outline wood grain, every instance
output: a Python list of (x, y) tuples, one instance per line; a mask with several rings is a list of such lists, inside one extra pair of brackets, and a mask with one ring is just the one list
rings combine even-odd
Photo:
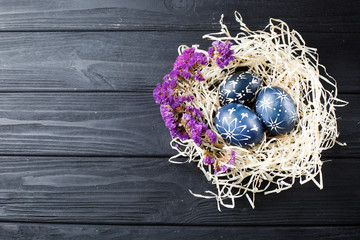
[[(162, 81), (163, 76), (170, 71), (173, 63), (177, 56), (178, 45), (185, 44), (189, 45), (199, 43), (203, 49), (207, 49), (211, 42), (202, 39), (203, 32), (196, 32), (75, 32), (65, 33), (61, 32), (51, 33), (2, 33), (0, 39), (0, 91), (136, 91), (144, 91), (151, 92), (157, 83)], [(339, 89), (340, 93), (360, 93), (360, 71), (357, 66), (360, 49), (357, 45), (360, 40), (360, 34), (328, 34), (310, 33), (303, 36), (309, 46), (318, 48), (321, 62), (327, 67), (329, 73), (338, 80)], [(141, 43), (135, 39), (142, 39)]]
[(293, 27), (301, 31), (324, 32), (359, 32), (360, 23), (357, 11), (360, 7), (359, 2), (355, 0), (351, 1), (331, 0), (316, 2), (309, 0), (299, 2), (291, 0), (273, 1), (252, 0), (248, 1), (223, 1), (213, 0), (209, 1), (197, 0), (166, 0), (162, 1), (152, 0), (117, 1), (111, 0), (79, 0), (75, 1), (69, 0), (35, 0), (29, 1), (15, 0), (11, 1), (1, 0), (0, 31), (33, 31), (98, 30), (209, 30), (219, 29), (218, 21), (222, 13), (226, 16), (225, 21), (231, 29), (238, 29), (239, 25), (234, 21), (234, 11), (238, 10), (242, 13), (245, 20), (250, 27), (262, 28), (267, 24), (269, 17), (280, 18), (289, 23)]
[[(154, 103), (152, 94), (144, 92), (110, 93), (63, 93), (6, 93), (0, 94), (0, 155), (39, 155), (84, 156), (172, 156), (175, 152), (169, 147), (170, 135), (161, 118), (158, 105)], [(358, 123), (360, 117), (358, 109), (359, 99), (357, 95), (348, 94), (341, 96), (351, 104), (347, 107), (338, 109), (338, 118), (339, 130), (341, 134), (339, 140), (348, 143), (347, 147), (337, 146), (328, 151), (324, 152), (324, 156), (331, 157), (357, 157), (359, 153), (359, 135), (360, 129)]]
[(63, 155), (71, 156), (82, 155), (92, 156), (101, 155), (130, 155), (147, 156), (164, 154), (162, 148), (165, 144), (168, 152), (169, 140), (168, 130), (163, 126), (158, 106), (154, 103), (151, 95), (142, 93), (25, 93), (5, 93), (0, 95), (0, 107), (1, 111), (0, 126), (1, 137), (0, 154), (9, 154), (14, 155), (18, 154)]
[(315, 227), (241, 227), (237, 226), (219, 227), (213, 226), (209, 227), (195, 226), (131, 226), (87, 225), (48, 224), (6, 223), (0, 223), (0, 238), (10, 240), (25, 240), (29, 239), (46, 240), (50, 239), (55, 240), (59, 240), (63, 239), (70, 240), (87, 239), (85, 240), (100, 239), (104, 240), (109, 239), (126, 239), (147, 240), (170, 239), (211, 239), (215, 240), (220, 239), (236, 239), (240, 236), (243, 239), (265, 239), (269, 238), (276, 239), (300, 239), (339, 240), (356, 239), (360, 233), (360, 227), (333, 227), (329, 226)]
[[(360, 151), (359, 103), (360, 85), (359, 54), (360, 28), (359, 1), (325, 0), (234, 1), (202, 0), (134, 0), (130, 1), (98, 0), (0, 0), (0, 239), (231, 239), (357, 239), (360, 235), (360, 164), (358, 160)], [(340, 135), (339, 141), (347, 143), (347, 147), (336, 147), (323, 153), (323, 160), (333, 160), (323, 165), (324, 189), (320, 191), (314, 184), (309, 183), (275, 195), (257, 195), (255, 210), (251, 209), (246, 199), (238, 199), (236, 209), (224, 209), (218, 213), (215, 200), (206, 200), (193, 197), (188, 190), (198, 193), (214, 189), (194, 164), (174, 165), (166, 161), (172, 153), (169, 144), (170, 136), (161, 119), (159, 109), (152, 97), (153, 88), (171, 68), (180, 44), (200, 44), (205, 50), (211, 43), (202, 39), (203, 34), (219, 30), (219, 17), (224, 12), (224, 20), (233, 34), (240, 28), (233, 15), (234, 10), (240, 11), (249, 28), (262, 29), (268, 22), (270, 17), (282, 19), (302, 34), (308, 46), (319, 48), (320, 60), (327, 68), (328, 72), (338, 80), (340, 97), (351, 103), (345, 108), (339, 108), (337, 112)]]
[(180, 224), (225, 226), (232, 225), (329, 225), (360, 224), (360, 191), (359, 160), (345, 158), (326, 163), (323, 168), (325, 188), (320, 191), (312, 182), (302, 186), (298, 184), (292, 189), (279, 194), (267, 195), (257, 195), (256, 206), (254, 211), (245, 198), (238, 199), (236, 209), (224, 209), (218, 213), (215, 200), (196, 198), (189, 193), (189, 189), (196, 193), (203, 193), (207, 190), (215, 190), (214, 186), (208, 182), (195, 164), (174, 165), (168, 162), (166, 158), (109, 158), (65, 157), (0, 157), (0, 221), (11, 221), (56, 223), (137, 224), (167, 225)]

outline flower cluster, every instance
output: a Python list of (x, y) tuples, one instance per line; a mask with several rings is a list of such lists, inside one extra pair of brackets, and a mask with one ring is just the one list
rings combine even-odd
[(221, 166), (218, 167), (220, 168), (215, 169), (215, 172), (213, 173), (217, 174), (222, 173), (230, 169), (231, 167), (235, 162), (235, 151), (231, 151), (230, 158), (227, 163)]
[(231, 42), (227, 41), (226, 41), (223, 43), (219, 41), (214, 41), (212, 44), (213, 47), (210, 47), (208, 51), (209, 56), (212, 58), (214, 58), (215, 57), (217, 65), (222, 69), (235, 59), (233, 55), (234, 51), (230, 49), (233, 44)]
[[(169, 129), (172, 137), (177, 137), (182, 140), (192, 139), (196, 145), (201, 146), (205, 140), (208, 144), (216, 144), (217, 138), (215, 133), (211, 131), (205, 123), (201, 121), (202, 115), (201, 111), (192, 105), (194, 98), (191, 94), (187, 94), (188, 90), (192, 85), (193, 81), (206, 81), (201, 72), (203, 67), (209, 64), (209, 61), (215, 61), (220, 68), (227, 66), (232, 59), (234, 61), (233, 52), (230, 48), (232, 44), (227, 41), (223, 43), (216, 41), (212, 45), (208, 52), (210, 59), (204, 54), (196, 51), (194, 47), (186, 49), (181, 55), (179, 55), (173, 65), (172, 71), (168, 74), (164, 76), (162, 85), (159, 82), (153, 92), (154, 99), (160, 106), (160, 112), (167, 128)], [(214, 164), (215, 158), (209, 152), (203, 160), (205, 164)], [(229, 168), (217, 165), (219, 167), (218, 172), (225, 171)], [(227, 164), (231, 164), (231, 160)]]
[(175, 114), (173, 109), (168, 105), (161, 105), (160, 107), (160, 111), (166, 127), (170, 130), (170, 133), (172, 137), (178, 137), (182, 140), (185, 140), (189, 138), (188, 134), (181, 128), (179, 126), (177, 114)]
[(171, 71), (170, 75), (174, 75), (178, 76), (181, 75), (184, 79), (188, 80), (192, 77), (197, 80), (201, 81), (205, 80), (198, 69), (202, 66), (208, 64), (207, 58), (205, 54), (197, 52), (195, 52), (195, 48), (193, 47), (185, 50), (182, 54), (178, 56), (173, 66), (173, 70)]
[(185, 50), (182, 54), (178, 56), (174, 64), (173, 70), (168, 74), (164, 76), (162, 84), (158, 83), (153, 93), (156, 103), (163, 105), (169, 105), (173, 109), (180, 107), (182, 103), (186, 102), (190, 102), (193, 100), (193, 96), (189, 95), (181, 95), (175, 91), (179, 80), (184, 82), (192, 78), (201, 81), (205, 80), (198, 69), (200, 66), (208, 64), (206, 54), (195, 52), (195, 48), (190, 48)]
[(169, 129), (172, 137), (179, 137), (182, 141), (191, 138), (199, 147), (206, 137), (210, 143), (216, 142), (216, 135), (210, 130), (206, 124), (200, 121), (202, 114), (200, 110), (192, 106), (193, 96), (191, 95), (184, 95), (184, 91), (179, 91), (179, 81), (182, 88), (190, 86), (189, 82), (193, 80), (203, 81), (205, 80), (199, 69), (203, 66), (208, 64), (206, 54), (195, 52), (195, 48), (190, 48), (185, 50), (182, 54), (178, 56), (173, 66), (173, 70), (168, 74), (164, 76), (162, 84), (158, 84), (153, 93), (156, 102), (161, 105), (160, 107), (160, 111), (165, 124)]
[(199, 119), (202, 115), (200, 111), (194, 107), (190, 106), (187, 106), (185, 110), (186, 110), (183, 114), (182, 119), (182, 123), (190, 137), (198, 146), (200, 146), (203, 140), (202, 140), (201, 136), (208, 128), (206, 124), (202, 122), (199, 121)]
[(203, 160), (205, 164), (213, 164), (215, 161), (214, 157), (212, 157), (207, 154), (206, 154), (205, 158)]

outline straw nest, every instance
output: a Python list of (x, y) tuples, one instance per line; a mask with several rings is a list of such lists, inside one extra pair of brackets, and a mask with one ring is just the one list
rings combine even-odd
[[(266, 133), (261, 143), (250, 149), (246, 149), (229, 145), (224, 141), (218, 133), (216, 146), (209, 146), (214, 151), (232, 150), (236, 152), (236, 161), (229, 171), (219, 174), (214, 174), (212, 167), (201, 161), (205, 156), (205, 150), (199, 147), (191, 140), (182, 141), (175, 137), (171, 142), (172, 148), (177, 150), (178, 154), (170, 158), (169, 162), (180, 163), (174, 159), (181, 157), (186, 157), (188, 162), (197, 162), (197, 166), (201, 169), (207, 179), (216, 186), (217, 191), (207, 191), (202, 194), (191, 193), (199, 197), (217, 199), (219, 211), (221, 206), (231, 208), (235, 207), (235, 199), (245, 196), (254, 209), (255, 194), (261, 192), (265, 194), (276, 193), (292, 188), (297, 178), (301, 184), (312, 181), (321, 189), (323, 189), (321, 152), (334, 146), (338, 135), (335, 107), (344, 106), (345, 102), (337, 98), (337, 88), (335, 79), (328, 75), (324, 66), (319, 64), (317, 50), (307, 46), (299, 33), (290, 29), (285, 22), (275, 19), (270, 19), (269, 23), (264, 30), (252, 31), (244, 23), (239, 13), (235, 12), (236, 21), (240, 23), (240, 32), (235, 36), (231, 36), (221, 17), (221, 32), (207, 34), (202, 37), (211, 40), (224, 41), (228, 40), (234, 43), (232, 47), (235, 58), (225, 69), (221, 69), (215, 65), (208, 65), (200, 70), (206, 81), (194, 83), (190, 93), (195, 97), (194, 106), (201, 110), (203, 114), (202, 120), (217, 134), (214, 124), (214, 117), (219, 107), (218, 86), (239, 67), (245, 67), (262, 78), (264, 86), (279, 86), (289, 93), (297, 106), (298, 116), (298, 121), (295, 127), (289, 134), (275, 137)], [(179, 46), (180, 55), (187, 46)], [(203, 51), (196, 44), (197, 51)], [(324, 89), (324, 82), (330, 89)]]

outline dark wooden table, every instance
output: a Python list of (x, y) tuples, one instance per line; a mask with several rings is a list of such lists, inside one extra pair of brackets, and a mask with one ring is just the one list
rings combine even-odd
[[(105, 0), (31, 0), (0, 0), (0, 239), (270, 239), (359, 239), (360, 235), (360, 129), (359, 125), (360, 117), (360, 5), (358, 0), (348, 1), (289, 0), (271, 1), (254, 0), (244, 1), (146, 0), (123, 1)], [(324, 189), (320, 190), (313, 184), (297, 185), (291, 190), (268, 196), (258, 195), (254, 211), (244, 198), (237, 201), (237, 207), (217, 212), (216, 201), (196, 198), (189, 193), (189, 189), (199, 193), (213, 188), (194, 164), (172, 165), (166, 160), (173, 154), (169, 146), (170, 137), (152, 97), (152, 90), (168, 71), (177, 55), (177, 45), (199, 43), (205, 49), (211, 43), (202, 39), (203, 34), (220, 30), (218, 22), (221, 12), (225, 14), (225, 22), (233, 33), (239, 28), (233, 17), (233, 10), (239, 10), (250, 29), (263, 29), (271, 17), (281, 19), (300, 32), (309, 46), (318, 48), (321, 63), (328, 67), (328, 72), (338, 80), (339, 97), (351, 103), (337, 111), (340, 135), (339, 140), (348, 143), (347, 147), (337, 146), (323, 154), (323, 160), (332, 160), (323, 165)]]

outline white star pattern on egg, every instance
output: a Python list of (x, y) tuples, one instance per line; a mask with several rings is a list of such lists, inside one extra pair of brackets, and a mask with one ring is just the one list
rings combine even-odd
[(254, 124), (252, 129), (249, 130), (252, 131), (258, 131), (258, 127), (255, 125)]
[(278, 126), (285, 120), (283, 120), (279, 122), (276, 121), (278, 121), (277, 117), (274, 122), (273, 119), (270, 118), (269, 124), (267, 125), (266, 126), (271, 129), (269, 130), (271, 131), (275, 130), (278, 134), (280, 134), (278, 130), (280, 129), (284, 129), (285, 128)]
[(248, 113), (241, 113), (242, 119), (241, 117), (241, 121), (243, 118), (248, 117)]
[(228, 99), (228, 103), (231, 103), (236, 100), (232, 98), (228, 98), (227, 101)]
[(232, 113), (237, 110), (234, 109), (236, 108), (230, 108), (232, 109), (228, 109), (228, 111), (231, 118)]
[(232, 87), (235, 88), (236, 88), (237, 82), (235, 81), (233, 81), (229, 84), (232, 84)]
[(275, 95), (277, 95), (277, 98), (275, 99), (280, 99), (281, 104), (282, 103), (284, 99), (285, 100), (289, 100), (288, 99), (287, 93), (283, 92), (275, 92)]
[[(226, 117), (224, 117), (222, 121), (222, 126), (215, 124), (218, 129), (222, 129), (225, 131), (220, 135), (227, 141), (235, 140), (236, 142), (245, 140), (245, 141), (250, 139), (250, 136), (243, 134), (243, 132), (247, 127), (248, 126), (244, 125), (237, 126), (238, 120), (239, 119), (235, 118), (229, 123)], [(237, 130), (239, 130), (240, 128), (240, 132), (238, 133), (233, 133)], [(244, 137), (243, 138), (239, 139), (238, 136)], [(227, 126), (227, 128), (223, 127), (223, 126)]]
[(249, 87), (251, 85), (248, 85), (248, 86), (247, 85), (245, 89), (246, 93), (252, 93), (254, 96), (254, 94), (250, 88)]
[(258, 104), (258, 106), (256, 106), (260, 109), (258, 110), (265, 111), (267, 114), (268, 109), (272, 110), (270, 109), (272, 109), (271, 104), (274, 102), (270, 100), (272, 99), (268, 97), (263, 98), (265, 99), (259, 101)]
[(227, 98), (228, 96), (231, 92), (231, 90), (227, 89), (225, 89), (223, 90), (226, 95)]
[(240, 79), (246, 79), (246, 77), (244, 73), (242, 73), (239, 75)]
[(253, 84), (257, 84), (261, 81), (260, 80), (258, 77), (257, 79), (257, 75), (256, 77), (253, 73), (252, 76), (253, 78), (252, 81), (249, 83)]
[(241, 93), (236, 93), (236, 95), (238, 98), (242, 98), (243, 96), (243, 94)]

